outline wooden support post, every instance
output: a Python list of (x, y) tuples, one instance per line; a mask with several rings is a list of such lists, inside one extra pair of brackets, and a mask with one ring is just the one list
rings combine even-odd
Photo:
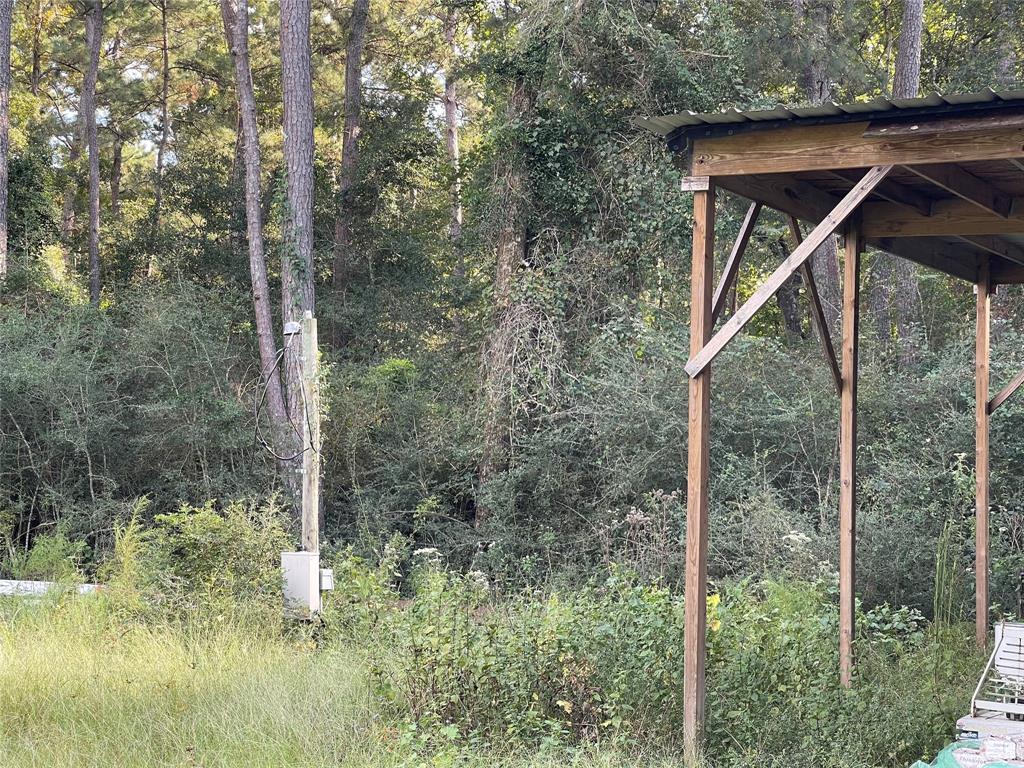
[[(685, 590), (684, 663), (684, 702), (683, 725), (684, 748), (688, 761), (694, 761), (699, 752), (705, 700), (706, 612), (707, 553), (708, 547), (710, 381), (711, 367), (705, 367), (689, 380), (688, 423), (687, 526)], [(715, 209), (715, 190), (709, 185), (709, 190), (694, 192), (695, 207), (692, 256), (690, 352), (693, 356), (704, 347), (710, 337), (712, 326), (711, 322)]]
[(839, 620), (840, 640), (840, 680), (843, 687), (850, 687), (852, 682), (853, 646), (855, 627), (855, 569), (856, 507), (857, 399), (860, 266), (862, 239), (858, 220), (854, 220), (846, 229), (842, 313), (842, 383), (840, 417), (840, 504), (839, 523), (840, 611)]
[(976, 462), (975, 466), (976, 486), (976, 640), (978, 646), (983, 648), (987, 645), (988, 633), (989, 532), (989, 367), (991, 277), (988, 259), (979, 264), (977, 291), (976, 347), (975, 373), (976, 385)]
[(305, 552), (319, 552), (319, 484), (320, 454), (319, 371), (317, 321), (310, 311), (305, 311), (302, 321), (302, 354), (301, 358), (304, 420), (302, 427), (303, 444), (301, 546)]

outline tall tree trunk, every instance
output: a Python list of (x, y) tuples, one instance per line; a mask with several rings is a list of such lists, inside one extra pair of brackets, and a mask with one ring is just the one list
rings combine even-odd
[[(898, 363), (902, 366), (911, 365), (918, 357), (919, 351), (914, 329), (920, 318), (916, 269), (912, 262), (886, 254), (881, 254), (875, 259), (888, 263), (888, 270), (883, 266), (875, 278), (890, 284), (882, 289), (892, 298), (890, 302), (896, 325)], [(923, 19), (923, 0), (904, 0), (902, 24), (898, 40), (892, 91), (893, 98), (915, 98), (919, 92)]]
[[(777, 293), (776, 298), (782, 316), (784, 333), (788, 339), (793, 340), (803, 337), (803, 313), (799, 295), (802, 281), (798, 272), (784, 283)], [(785, 237), (781, 237), (777, 242), (777, 249), (782, 260), (788, 256), (791, 250)]]
[(32, 96), (38, 96), (40, 91), (42, 76), (42, 43), (43, 21), (43, 0), (35, 0), (33, 5), (32, 26), (31, 65), (30, 79), (29, 84)]
[[(247, 203), (246, 178), (246, 141), (242, 115), (241, 99), (240, 98), (236, 123), (236, 137), (229, 183), (232, 202), (229, 229), (229, 241), (232, 254), (240, 253), (245, 241), (247, 221), (246, 207)], [(263, 218), (262, 199), (258, 195), (257, 203), (262, 223)], [(231, 38), (228, 37), (229, 50), (232, 45)], [(250, 74), (250, 87), (251, 85), (251, 69)]]
[(897, 99), (914, 98), (918, 94), (920, 85), (921, 49), (923, 22), (923, 0), (904, 0), (901, 31), (898, 39), (893, 81), (892, 96)]
[[(63, 193), (61, 224), (61, 232), (65, 242), (71, 241), (76, 229), (76, 216), (75, 205), (78, 186), (79, 169), (82, 142), (80, 136), (80, 130), (72, 139), (67, 161), (67, 166), (69, 178)], [(69, 249), (68, 254), (68, 266), (71, 262)], [(79, 129), (83, 128), (84, 124), (79, 126)], [(78, 113), (81, 117), (81, 108)]]
[(997, 87), (1010, 88), (1017, 82), (1017, 54), (1015, 44), (1015, 32), (1018, 27), (1015, 16), (1016, 3), (1005, 0), (1000, 5), (995, 27), (999, 56), (996, 67), (995, 78)]
[[(496, 265), (491, 304), (493, 308), (493, 329), (486, 339), (482, 363), (483, 376), (482, 453), (478, 469), (478, 485), (483, 489), (507, 468), (511, 415), (510, 393), (513, 370), (512, 352), (515, 344), (515, 309), (512, 290), (516, 273), (527, 259), (527, 234), (524, 205), (526, 190), (526, 176), (515, 157), (500, 159), (497, 177), (501, 186), (498, 210), (502, 217), (496, 243)], [(533, 100), (522, 81), (513, 83), (507, 110), (507, 120), (521, 120), (533, 111)], [(474, 523), (477, 529), (482, 529), (493, 515), (493, 509), (484, 501), (478, 498)]]
[(875, 335), (880, 347), (884, 350), (889, 346), (892, 340), (893, 320), (894, 319), (892, 286), (894, 281), (893, 264), (897, 259), (889, 254), (882, 252), (875, 252), (871, 263), (869, 288), (868, 293), (868, 306), (875, 331)]
[(332, 287), (337, 292), (342, 291), (347, 284), (353, 260), (351, 236), (352, 218), (352, 195), (358, 180), (359, 140), (361, 117), (362, 85), (362, 63), (368, 19), (369, 0), (354, 0), (346, 50), (343, 139), (342, 156), (338, 178), (338, 196), (336, 213), (332, 279)]
[[(256, 106), (249, 59), (248, 36), (248, 0), (220, 0), (221, 9), (228, 46), (234, 64), (239, 108), (239, 136), (243, 149), (244, 184), (245, 214), (253, 303), (266, 406), (274, 435), (274, 446), (280, 456), (294, 452), (294, 447), (288, 439), (288, 418), (281, 380), (276, 364), (277, 352), (272, 316), (264, 247), (261, 201), (261, 161)], [(288, 464), (280, 468), (287, 474)]]
[(88, 151), (89, 169), (88, 201), (89, 227), (88, 239), (90, 300), (94, 306), (99, 306), (101, 283), (100, 260), (100, 181), (98, 136), (96, 118), (96, 89), (98, 76), (103, 20), (102, 0), (87, 0), (86, 31), (89, 60), (82, 93), (85, 142)]
[(11, 50), (11, 31), (14, 0), (0, 0), (0, 279), (6, 276), (8, 269), (8, 184), (9, 178), (8, 167), (10, 112), (10, 94), (11, 74), (10, 70)]
[[(811, 104), (817, 105), (831, 99), (833, 84), (828, 71), (827, 53), (830, 47), (829, 31), (830, 23), (830, 8), (825, 2), (807, 4), (806, 0), (792, 0), (795, 21), (798, 28), (803, 31), (802, 37), (808, 40), (808, 48), (811, 54), (800, 74), (799, 83), (805, 97)], [(815, 252), (811, 258), (812, 271), (818, 288), (824, 314), (829, 326), (833, 328), (838, 325), (841, 306), (841, 292), (839, 274), (839, 259), (834, 237), (829, 237)], [(795, 283), (798, 279), (794, 273), (789, 282)]]
[(110, 209), (111, 219), (116, 222), (119, 218), (120, 212), (120, 196), (122, 176), (124, 138), (114, 125), (111, 130), (113, 135), (112, 162), (110, 180)]
[[(447, 47), (448, 60), (445, 72), (444, 87), (444, 100), (447, 148), (453, 176), (451, 213), (449, 232), (452, 242), (458, 247), (462, 232), (463, 217), (461, 187), (462, 186), (460, 160), (458, 109), (455, 69), (456, 55), (455, 40), (458, 18), (456, 10), (452, 8), (447, 11), (444, 23), (444, 34)], [(460, 256), (456, 266), (457, 276), (461, 277), (464, 271), (464, 265)]]
[(153, 228), (147, 272), (147, 276), (151, 278), (156, 276), (158, 269), (156, 250), (159, 246), (162, 218), (165, 158), (169, 133), (169, 95), (170, 73), (168, 33), (168, 0), (156, 0), (155, 4), (160, 11), (161, 23), (161, 54), (162, 74), (160, 107), (161, 125), (160, 137), (158, 142)]
[[(280, 35), (283, 105), (283, 150), (286, 179), (287, 209), (284, 222), (282, 264), (282, 312), (285, 325), (300, 322), (305, 310), (314, 311), (314, 279), (312, 246), (313, 226), (313, 107), (310, 36), (311, 7), (310, 0), (280, 0)], [(299, 350), (297, 346), (285, 355), (285, 375), (288, 415), (292, 425), (296, 449), (301, 446), (302, 432), (303, 396)], [(299, 479), (302, 464), (300, 456), (295, 463), (294, 478)], [(300, 342), (296, 333), (291, 339), (292, 346)]]

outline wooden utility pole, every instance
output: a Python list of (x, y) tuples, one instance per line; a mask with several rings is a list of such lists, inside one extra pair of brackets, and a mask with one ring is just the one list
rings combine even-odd
[[(684, 749), (688, 762), (697, 763), (705, 707), (706, 597), (708, 534), (710, 393), (711, 369), (708, 365), (689, 379), (688, 426), (687, 524), (684, 644), (684, 703), (683, 726)], [(715, 193), (713, 184), (707, 179), (703, 189), (694, 192), (694, 223), (692, 249), (690, 355), (696, 357), (712, 336), (712, 283), (714, 276)]]
[(846, 226), (842, 312), (842, 382), (840, 412), (840, 510), (839, 514), (840, 562), (840, 679), (843, 686), (849, 688), (852, 682), (853, 644), (855, 629), (855, 557), (856, 522), (857, 395), (860, 279), (860, 259), (862, 244), (859, 224), (856, 217)]
[(302, 348), (301, 359), (303, 402), (303, 422), (302, 426), (303, 442), (301, 519), (301, 544), (304, 551), (319, 552), (319, 506), (320, 460), (319, 364), (318, 355), (317, 321), (307, 309), (302, 318)]
[(976, 390), (976, 462), (975, 466), (976, 496), (976, 638), (977, 646), (983, 648), (987, 645), (988, 633), (989, 536), (989, 422), (990, 410), (988, 401), (989, 389), (990, 319), (991, 276), (989, 259), (983, 259), (979, 265), (977, 287), (976, 352), (975, 368)]

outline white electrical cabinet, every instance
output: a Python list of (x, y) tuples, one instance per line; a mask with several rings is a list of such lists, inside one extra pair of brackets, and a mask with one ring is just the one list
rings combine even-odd
[(284, 586), (284, 608), (286, 616), (297, 619), (309, 619), (319, 612), (321, 607), (320, 593), (321, 573), (319, 565), (319, 552), (282, 552), (281, 558)]

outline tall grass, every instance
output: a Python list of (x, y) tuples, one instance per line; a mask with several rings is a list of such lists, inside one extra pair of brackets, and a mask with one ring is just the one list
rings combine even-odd
[[(559, 747), (527, 753), (496, 753), (493, 748), (468, 749), (466, 744), (423, 749), (412, 730), (385, 716), (368, 685), (364, 652), (340, 647), (318, 647), (302, 632), (290, 637), (257, 631), (249, 624), (227, 620), (153, 624), (124, 622), (102, 597), (67, 596), (28, 603), (23, 600), (0, 599), (0, 768), (317, 768), (331, 766), (359, 768), (493, 766), (512, 768), (613, 767), (641, 764), (635, 755), (631, 758), (595, 747), (568, 751)], [(643, 765), (670, 765), (646, 760)]]
[(286, 766), (387, 765), (385, 739), (375, 720), (359, 659), (341, 650), (314, 651), (303, 638), (272, 640), (236, 626), (187, 625), (168, 626), (125, 625), (111, 619), (100, 599), (67, 599), (27, 606), (23, 602), (3, 604), (0, 626), (0, 766), (29, 766)]

